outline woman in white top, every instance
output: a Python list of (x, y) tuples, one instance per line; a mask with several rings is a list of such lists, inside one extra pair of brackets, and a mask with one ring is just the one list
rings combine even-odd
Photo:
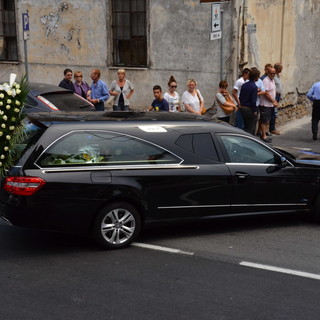
[(172, 76), (171, 76), (168, 83), (168, 88), (169, 86), (168, 93), (167, 91), (164, 95), (164, 100), (165, 98), (168, 102), (169, 106), (169, 112), (177, 112), (181, 111), (180, 104), (180, 95), (176, 92), (177, 84), (177, 83), (174, 77)]
[(187, 84), (188, 90), (183, 93), (182, 98), (182, 103), (184, 104), (185, 108), (186, 111), (191, 113), (200, 114), (205, 110), (204, 107), (204, 100), (199, 90), (196, 89), (197, 83), (194, 79), (188, 79)]
[(123, 69), (119, 69), (117, 73), (118, 78), (119, 79), (112, 82), (109, 91), (110, 94), (115, 97), (113, 104), (113, 110), (116, 111), (129, 111), (129, 107), (130, 105), (129, 100), (134, 92), (134, 88), (131, 82), (130, 81), (125, 79), (125, 70)]

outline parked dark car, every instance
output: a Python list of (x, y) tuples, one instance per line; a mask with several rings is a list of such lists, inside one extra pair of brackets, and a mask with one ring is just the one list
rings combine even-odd
[(29, 85), (29, 91), (26, 102), (24, 106), (24, 112), (27, 113), (42, 112), (49, 111), (47, 112), (62, 111), (72, 111), (76, 112), (83, 111), (94, 111), (95, 109), (93, 104), (87, 100), (69, 90), (62, 88), (58, 86), (49, 84), (42, 83), (38, 83), (30, 82)]
[(42, 228), (91, 234), (97, 242), (106, 248), (120, 248), (129, 245), (138, 235), (144, 223), (168, 220), (176, 220), (228, 216), (302, 212), (311, 213), (316, 220), (320, 221), (320, 162), (307, 157), (298, 160), (290, 153), (274, 149), (241, 130), (223, 123), (213, 122), (204, 117), (183, 113), (138, 113), (134, 112), (88, 113), (80, 115), (68, 115), (57, 112), (50, 115), (29, 115), (26, 125), (29, 138), (23, 143), (20, 157), (3, 180), (0, 195), (0, 210), (2, 218), (14, 225), (36, 228)]

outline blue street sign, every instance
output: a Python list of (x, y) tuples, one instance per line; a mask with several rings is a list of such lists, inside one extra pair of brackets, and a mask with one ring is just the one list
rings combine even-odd
[(29, 31), (29, 18), (28, 13), (23, 13), (22, 16), (23, 27), (23, 31)]

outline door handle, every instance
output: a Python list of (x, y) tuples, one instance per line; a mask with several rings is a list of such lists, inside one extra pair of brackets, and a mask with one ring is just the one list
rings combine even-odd
[(238, 179), (246, 179), (249, 175), (250, 174), (240, 172), (236, 172), (235, 174)]

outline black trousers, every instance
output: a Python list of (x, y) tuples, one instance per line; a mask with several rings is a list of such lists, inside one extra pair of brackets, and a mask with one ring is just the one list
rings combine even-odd
[(257, 112), (255, 115), (253, 109), (250, 107), (245, 106), (241, 106), (240, 109), (240, 111), (243, 117), (244, 125), (244, 130), (249, 133), (253, 135), (255, 134), (257, 121)]
[(311, 119), (312, 132), (313, 134), (317, 134), (318, 132), (318, 125), (320, 118), (320, 100), (316, 100), (313, 102), (312, 115), (312, 121)]

